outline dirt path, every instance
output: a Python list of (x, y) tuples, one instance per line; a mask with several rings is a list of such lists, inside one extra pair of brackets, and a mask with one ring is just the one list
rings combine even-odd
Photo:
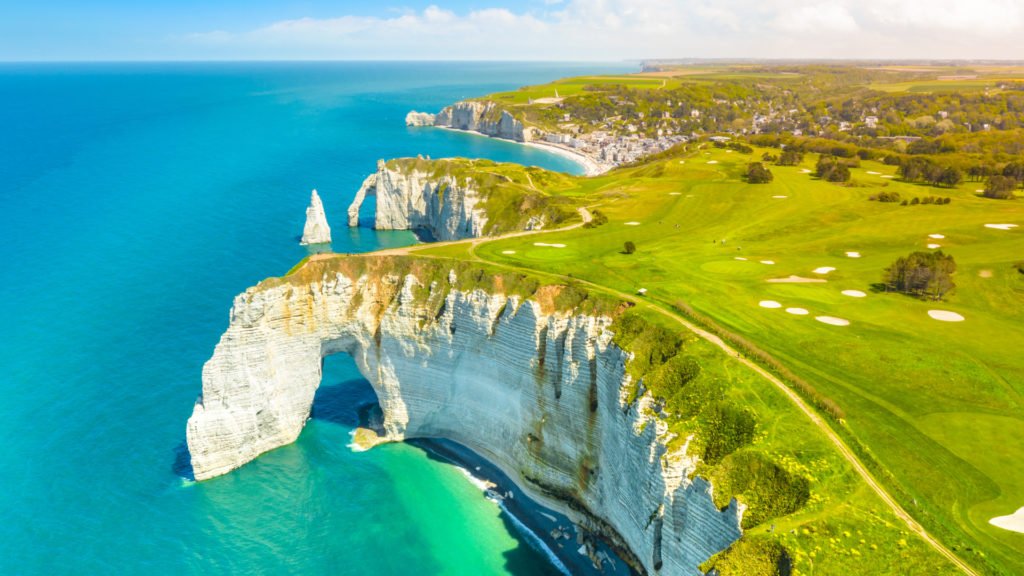
[(387, 250), (371, 253), (375, 255), (406, 255), (426, 248), (454, 244), (469, 243), (469, 253), (472, 259), (501, 268), (585, 284), (591, 288), (647, 308), (676, 322), (703, 339), (718, 347), (733, 359), (756, 373), (779, 389), (833, 444), (838, 452), (896, 516), (905, 522), (907, 528), (918, 536), (963, 572), (971, 576), (980, 576), (977, 572), (944, 545), (928, 533), (888, 492), (877, 480), (826, 420), (822, 417), (783, 381), (756, 363), (745, 357), (718, 336), (696, 325), (677, 314), (647, 299), (640, 299), (633, 295), (605, 286), (577, 278), (555, 273), (543, 272), (493, 261), (480, 257), (475, 250), (480, 244), (516, 237), (577, 229), (593, 219), (587, 208), (578, 208), (583, 221), (566, 227), (548, 230), (514, 232), (498, 236), (440, 243), (422, 244), (399, 249)]

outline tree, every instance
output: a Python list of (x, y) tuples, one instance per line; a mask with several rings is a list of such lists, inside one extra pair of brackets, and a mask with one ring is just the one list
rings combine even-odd
[(1011, 177), (995, 175), (990, 177), (986, 184), (983, 194), (984, 197), (996, 199), (1011, 199), (1015, 197), (1013, 192), (1017, 185), (1017, 181)]
[(1024, 163), (1011, 162), (1004, 167), (1002, 174), (1005, 177), (1011, 178), (1020, 183), (1024, 182)]
[(631, 254), (635, 253), (636, 249), (635, 244), (631, 241), (626, 241), (624, 244), (624, 248), (623, 252), (626, 254)]
[(782, 166), (795, 166), (800, 164), (803, 160), (803, 154), (797, 150), (787, 149), (782, 152), (777, 161), (776, 164)]
[(941, 185), (949, 187), (954, 187), (961, 183), (963, 179), (963, 175), (961, 171), (954, 167), (948, 167), (943, 170), (939, 176), (938, 181)]
[(746, 174), (747, 181), (752, 184), (757, 184), (770, 183), (773, 179), (773, 175), (770, 170), (766, 168), (759, 162), (754, 162), (749, 164)]
[(885, 271), (883, 279), (887, 289), (928, 299), (939, 300), (956, 286), (951, 278), (957, 269), (953, 256), (944, 254), (941, 250), (932, 252), (919, 251), (898, 259)]
[(816, 166), (816, 175), (825, 180), (832, 182), (846, 182), (850, 180), (850, 171), (847, 165), (834, 156), (822, 155), (819, 160)]

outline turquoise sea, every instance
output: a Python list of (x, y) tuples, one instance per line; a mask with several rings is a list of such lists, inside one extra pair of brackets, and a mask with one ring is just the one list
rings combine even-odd
[(275, 451), (227, 476), (196, 485), (183, 478), (185, 423), (200, 388), (200, 370), (226, 326), (232, 296), (265, 277), (284, 273), (306, 253), (298, 244), (311, 188), (320, 190), (333, 228), (336, 252), (355, 252), (415, 242), (411, 233), (345, 229), (345, 206), (378, 159), (411, 155), (486, 157), (578, 173), (572, 162), (535, 149), (450, 131), (405, 128), (403, 118), (408, 109), (433, 111), (458, 99), (570, 75), (631, 70), (629, 65), (442, 63), (0, 64), (0, 562), (2, 574), (549, 574), (555, 568), (459, 470), (409, 445), (387, 445), (362, 454), (347, 449), (355, 405), (372, 396), (349, 360), (330, 357), (312, 420), (296, 444)]

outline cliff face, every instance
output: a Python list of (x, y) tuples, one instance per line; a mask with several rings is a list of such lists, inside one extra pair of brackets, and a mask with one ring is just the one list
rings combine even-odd
[(310, 203), (306, 211), (306, 219), (301, 244), (306, 245), (312, 244), (331, 243), (331, 238), (330, 227), (329, 227), (321, 200), (316, 190), (313, 190)]
[(533, 129), (525, 128), (521, 121), (516, 119), (508, 112), (499, 108), (495, 102), (464, 101), (456, 103), (441, 110), (434, 118), (433, 124), (437, 126), (476, 131), (489, 136), (523, 142), (533, 139)]
[(379, 161), (377, 172), (364, 181), (348, 210), (349, 227), (358, 226), (359, 210), (367, 195), (375, 196), (376, 212), (374, 228), (382, 230), (427, 230), (437, 242), (482, 236), (487, 219), (486, 212), (476, 207), (481, 198), (470, 179), (460, 179), (450, 175), (437, 176), (414, 169), (406, 171), (389, 168), (385, 162)]
[(664, 445), (665, 425), (644, 409), (647, 397), (634, 404), (624, 403), (629, 355), (613, 343), (609, 318), (554, 310), (550, 293), (541, 288), (530, 300), (477, 289), (457, 290), (454, 271), (447, 278), (413, 273), (346, 271), (309, 262), (304, 280), (268, 282), (235, 298), (228, 328), (203, 370), (203, 390), (186, 429), (195, 477), (201, 481), (231, 471), (264, 452), (294, 441), (308, 418), (313, 397), (320, 382), (322, 357), (336, 353), (349, 353), (380, 398), (387, 440), (426, 437), (450, 438), (489, 459), (533, 497), (610, 540), (641, 571), (663, 574), (698, 574), (697, 565), (739, 538), (742, 509), (734, 500), (723, 512), (714, 507), (709, 483), (688, 478), (696, 463), (682, 454), (668, 454)]

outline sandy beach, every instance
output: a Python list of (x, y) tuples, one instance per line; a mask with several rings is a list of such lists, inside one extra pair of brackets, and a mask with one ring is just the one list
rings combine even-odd
[(497, 138), (478, 131), (469, 130), (465, 130), (442, 126), (432, 126), (435, 128), (464, 133), (516, 143), (544, 150), (569, 159), (583, 167), (586, 176), (593, 176), (602, 174), (610, 169), (611, 166), (603, 164), (582, 153), (567, 147), (551, 143), (538, 141), (522, 142), (501, 138)]

